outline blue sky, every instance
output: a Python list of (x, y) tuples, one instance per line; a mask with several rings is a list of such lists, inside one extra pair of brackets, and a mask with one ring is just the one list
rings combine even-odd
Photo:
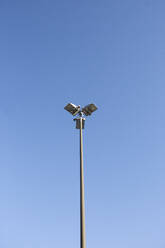
[(79, 135), (71, 116), (63, 108), (68, 102), (83, 105), (93, 102), (97, 104), (99, 110), (86, 120), (86, 128), (84, 132), (84, 153), (87, 247), (140, 248), (165, 248), (165, 208), (164, 188), (165, 158), (164, 154), (165, 142), (165, 117), (164, 113), (165, 99), (165, 30), (164, 1), (140, 0), (115, 0), (92, 0), (81, 2), (72, 0), (68, 1), (37, 0), (21, 1), (2, 0), (0, 4), (0, 126), (0, 194), (1, 198), (0, 211), (0, 248), (55, 248), (79, 248)]

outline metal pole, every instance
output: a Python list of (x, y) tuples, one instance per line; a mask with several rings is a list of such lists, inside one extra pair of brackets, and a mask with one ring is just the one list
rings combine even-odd
[(81, 115), (79, 120), (80, 122), (80, 248), (86, 248), (85, 231), (85, 209), (84, 192), (84, 177), (83, 160), (83, 143), (82, 126), (82, 117)]

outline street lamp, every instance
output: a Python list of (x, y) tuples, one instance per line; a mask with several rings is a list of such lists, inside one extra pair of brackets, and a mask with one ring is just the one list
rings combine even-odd
[(85, 108), (80, 108), (80, 106), (77, 106), (71, 103), (69, 103), (63, 108), (66, 110), (74, 116), (79, 115), (73, 120), (76, 121), (76, 128), (80, 130), (80, 248), (86, 248), (85, 229), (85, 211), (84, 192), (84, 178), (83, 159), (83, 140), (82, 129), (84, 129), (85, 123), (85, 117), (84, 119), (83, 115), (89, 116), (87, 115), (91, 115), (95, 110), (96, 112), (97, 108), (94, 104), (90, 104), (84, 107)]

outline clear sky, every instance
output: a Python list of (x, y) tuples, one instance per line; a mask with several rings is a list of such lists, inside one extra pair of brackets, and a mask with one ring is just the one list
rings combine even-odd
[(72, 0), (31, 0), (27, 1), (17, 0), (1, 0), (0, 5), (0, 191), (0, 248), (79, 248), (79, 135), (71, 116), (63, 108), (68, 102), (83, 105), (93, 102), (97, 104), (98, 110), (86, 122), (86, 128), (84, 132), (84, 155), (86, 212), (87, 248), (140, 248), (165, 248), (165, 242), (165, 130), (165, 21), (165, 0), (101, 0), (76, 1)]

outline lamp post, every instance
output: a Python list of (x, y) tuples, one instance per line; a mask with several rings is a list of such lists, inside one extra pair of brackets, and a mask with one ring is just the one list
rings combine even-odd
[(64, 109), (71, 113), (74, 116), (78, 115), (78, 117), (73, 120), (76, 121), (76, 128), (80, 130), (80, 248), (86, 248), (85, 228), (85, 206), (84, 187), (84, 177), (83, 158), (83, 131), (85, 124), (85, 118), (82, 116), (85, 114), (87, 116), (92, 114), (97, 108), (94, 104), (90, 104), (81, 109), (80, 106), (77, 106), (71, 103), (70, 103), (66, 105)]

